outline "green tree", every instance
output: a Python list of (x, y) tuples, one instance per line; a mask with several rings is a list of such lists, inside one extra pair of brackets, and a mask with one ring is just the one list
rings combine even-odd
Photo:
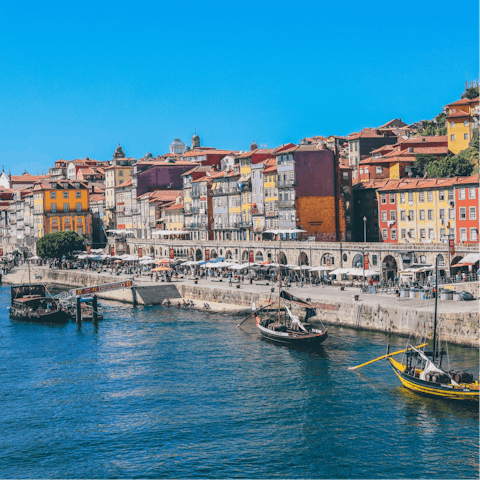
[(457, 176), (467, 176), (471, 175), (474, 168), (474, 166), (464, 150), (457, 155), (449, 155), (435, 162), (429, 162), (426, 169), (429, 178), (445, 178)]
[(41, 238), (37, 243), (36, 249), (37, 255), (43, 258), (55, 258), (60, 259), (65, 256), (67, 258), (71, 257), (74, 251), (85, 251), (85, 243), (83, 238), (73, 231), (65, 231), (63, 232), (57, 232), (48, 234)]
[(473, 99), (478, 97), (479, 95), (479, 86), (473, 86), (468, 88), (467, 88), (465, 92), (462, 96), (461, 98), (463, 99), (464, 98)]
[(432, 162), (436, 162), (436, 156), (420, 154), (416, 154), (415, 157), (416, 159), (412, 166), (412, 176), (418, 176), (423, 177), (427, 173), (427, 169), (428, 165)]

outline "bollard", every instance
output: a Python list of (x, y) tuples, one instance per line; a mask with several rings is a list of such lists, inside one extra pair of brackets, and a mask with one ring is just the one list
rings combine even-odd
[(76, 298), (76, 323), (80, 326), (82, 322), (81, 309), (81, 298), (82, 297), (78, 296)]
[(98, 322), (98, 300), (96, 295), (93, 295), (93, 322), (96, 323)]

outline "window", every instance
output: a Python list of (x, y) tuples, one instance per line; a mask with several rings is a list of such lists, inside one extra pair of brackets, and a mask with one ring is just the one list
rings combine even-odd
[(446, 234), (446, 230), (445, 228), (441, 228), (440, 231), (440, 238), (442, 239), (444, 238)]
[(406, 167), (405, 165), (405, 171), (408, 175), (409, 172), (411, 172), (411, 166), (407, 165)]
[(414, 229), (410, 229), (409, 232), (409, 238), (414, 239), (415, 239), (415, 233)]
[(464, 121), (464, 127), (468, 127), (468, 121)]
[(475, 228), (470, 228), (470, 241), (475, 242), (478, 240), (477, 229)]
[(424, 202), (425, 200), (425, 196), (424, 192), (419, 192), (419, 202)]
[(450, 139), (452, 140), (450, 141), (455, 141), (455, 136), (456, 135), (452, 134)]
[(454, 128), (455, 126), (455, 122), (452, 121), (450, 125), (451, 128)]
[(68, 191), (64, 191), (63, 193), (63, 197), (64, 199), (68, 199), (69, 195), (69, 192)]
[(83, 227), (81, 226), (82, 227), (77, 227), (77, 234), (81, 236), (83, 236)]
[(414, 211), (410, 210), (408, 212), (408, 220), (410, 221), (414, 221)]
[(365, 169), (365, 174), (368, 174), (369, 173), (369, 169), (367, 166)]
[(427, 211), (427, 219), (429, 220), (433, 220), (433, 210), (431, 209)]
[(69, 212), (69, 205), (70, 204), (66, 203), (64, 205), (64, 212)]
[(396, 212), (395, 210), (391, 210), (390, 213), (390, 221), (396, 221)]
[(434, 229), (429, 229), (428, 232), (428, 238), (430, 239), (434, 239)]
[(422, 239), (426, 238), (426, 233), (425, 229), (420, 229), (420, 238)]
[(420, 210), (419, 213), (419, 220), (425, 220), (425, 210)]
[(387, 199), (386, 194), (381, 194), (381, 202), (382, 204), (386, 204), (387, 203)]
[(465, 200), (466, 198), (466, 188), (460, 188), (459, 191), (459, 200)]
[(451, 220), (455, 219), (455, 210), (453, 209), (449, 209), (448, 214), (449, 212), (448, 218)]
[(382, 239), (384, 240), (388, 240), (388, 230), (386, 229), (382, 229)]
[(445, 200), (445, 191), (443, 190), (439, 190), (439, 200)]
[(449, 201), (453, 201), (454, 199), (454, 193), (453, 189), (449, 189), (448, 191), (447, 189), (448, 195), (448, 199)]
[(363, 168), (360, 168), (360, 174), (363, 174)]
[(432, 191), (428, 191), (427, 194), (427, 200), (428, 202), (432, 202), (433, 200), (433, 193)]
[(376, 173), (378, 174), (382, 174), (382, 168), (381, 166), (377, 166), (376, 169)]
[(405, 239), (406, 237), (406, 229), (401, 229), (401, 239)]
[(76, 203), (76, 210), (77, 212), (81, 212), (82, 210), (82, 204), (80, 203)]
[(403, 204), (405, 203), (405, 193), (400, 193), (400, 203)]
[(56, 192), (54, 191), (53, 190), (50, 194), (50, 198), (52, 199), (56, 199)]
[(355, 151), (358, 151), (358, 142), (355, 142)]
[(81, 191), (77, 191), (76, 190), (75, 195), (77, 199), (81, 198)]
[(395, 194), (390, 194), (390, 204), (395, 204)]
[(459, 220), (466, 220), (466, 207), (460, 207), (459, 212), (460, 217)]
[(440, 209), (439, 212), (439, 219), (443, 220), (444, 218), (445, 220), (445, 211), (444, 209)]
[(406, 220), (406, 214), (405, 210), (401, 210), (400, 213), (400, 219), (404, 221)]
[(467, 241), (467, 229), (465, 228), (460, 228), (460, 241), (464, 242)]
[(57, 205), (56, 203), (52, 203), (51, 205), (51, 209), (52, 213), (56, 213), (57, 211)]
[(392, 229), (391, 232), (391, 238), (392, 240), (396, 240), (396, 229)]
[(413, 192), (409, 192), (408, 194), (408, 198), (409, 204), (413, 204)]
[(471, 220), (475, 220), (477, 219), (476, 212), (476, 207), (469, 207), (469, 219)]
[(464, 139), (467, 140), (468, 140), (469, 135), (467, 134), (469, 133), (465, 133), (464, 135)]
[(343, 172), (343, 178), (344, 180), (348, 180), (349, 178), (349, 173), (347, 172)]
[(119, 176), (122, 177), (123, 177), (123, 170), (119, 170)]
[(469, 188), (469, 199), (475, 199), (476, 197), (476, 189), (474, 188)]
[(382, 211), (381, 215), (382, 221), (382, 222), (386, 222), (387, 220), (387, 213), (386, 211)]

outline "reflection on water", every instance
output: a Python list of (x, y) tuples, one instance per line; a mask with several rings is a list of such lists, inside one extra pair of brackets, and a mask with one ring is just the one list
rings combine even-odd
[[(253, 322), (247, 321), (239, 330), (237, 318), (159, 307), (134, 307), (103, 301), (105, 320), (97, 326), (84, 322), (80, 330), (73, 322), (62, 327), (15, 323), (8, 319), (6, 310), (0, 311), (2, 393), (1, 397), (0, 458), (3, 478), (130, 478), (134, 477), (257, 478), (466, 478), (478, 477), (478, 409), (418, 396), (401, 387), (388, 362), (382, 360), (354, 372), (347, 368), (384, 354), (387, 341), (402, 348), (406, 339), (377, 333), (330, 327), (331, 336), (316, 350), (295, 350), (262, 341)], [(463, 368), (478, 365), (478, 351), (451, 346), (452, 361)], [(8, 289), (0, 289), (0, 304), (8, 305)]]

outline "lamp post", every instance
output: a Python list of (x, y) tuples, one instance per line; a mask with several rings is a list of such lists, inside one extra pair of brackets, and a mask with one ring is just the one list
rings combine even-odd
[[(362, 256), (363, 274), (363, 289), (365, 293), (365, 249), (363, 249), (362, 252)], [(364, 216), (364, 222), (365, 220), (366, 216), (365, 218)]]
[(365, 216), (363, 217), (364, 227), (364, 243), (366, 243), (366, 225), (367, 217)]

